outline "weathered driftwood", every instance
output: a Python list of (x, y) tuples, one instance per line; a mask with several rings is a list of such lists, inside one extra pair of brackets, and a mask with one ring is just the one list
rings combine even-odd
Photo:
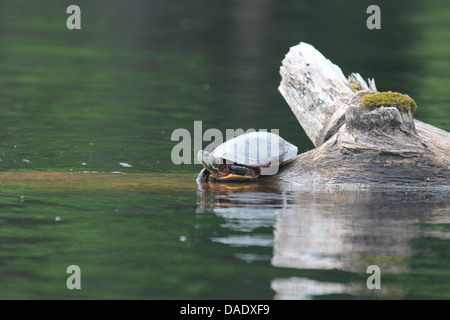
[(298, 156), (277, 176), (281, 179), (301, 183), (340, 183), (344, 182), (357, 183), (407, 184), (413, 186), (450, 185), (450, 133), (414, 119), (411, 113), (401, 112), (396, 107), (386, 107), (369, 111), (361, 106), (363, 96), (376, 91), (375, 82), (370, 78), (367, 84), (359, 74), (352, 74), (347, 80), (338, 66), (334, 65), (309, 44), (302, 43), (290, 49), (280, 69), (282, 79), (279, 90), (316, 148)]

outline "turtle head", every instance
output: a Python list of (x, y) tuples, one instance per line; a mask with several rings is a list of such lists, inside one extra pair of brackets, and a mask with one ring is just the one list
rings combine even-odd
[(228, 165), (222, 163), (221, 159), (218, 159), (213, 156), (208, 152), (203, 150), (200, 150), (197, 156), (199, 161), (203, 166), (214, 178), (218, 179), (222, 179), (230, 174), (229, 173)]

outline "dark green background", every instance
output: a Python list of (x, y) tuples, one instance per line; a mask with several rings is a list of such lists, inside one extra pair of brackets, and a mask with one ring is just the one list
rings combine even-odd
[[(418, 104), (416, 118), (450, 131), (449, 87), (450, 57), (450, 5), (444, 1), (262, 1), (174, 1), (170, 0), (94, 1), (36, 1), (0, 0), (0, 169), (10, 171), (39, 170), (120, 172), (178, 174), (188, 173), (185, 183), (193, 187), (173, 191), (164, 187), (169, 175), (156, 179), (162, 186), (143, 192), (119, 191), (72, 191), (25, 187), (0, 187), (0, 298), (131, 298), (270, 299), (276, 296), (270, 284), (273, 279), (299, 277), (334, 283), (365, 283), (365, 270), (309, 270), (274, 267), (270, 262), (273, 248), (256, 244), (241, 248), (212, 241), (218, 235), (226, 237), (241, 233), (250, 237), (273, 237), (274, 217), (256, 231), (228, 229), (228, 219), (220, 216), (217, 204), (199, 215), (197, 208), (204, 196), (198, 195), (194, 179), (201, 166), (190, 164), (174, 165), (169, 157), (176, 142), (170, 141), (173, 130), (184, 127), (192, 132), (194, 120), (202, 121), (204, 129), (279, 129), (282, 137), (298, 146), (301, 153), (313, 147), (277, 89), (280, 81), (279, 66), (290, 47), (302, 41), (313, 45), (348, 75), (354, 71), (375, 79), (379, 91), (392, 90), (410, 95)], [(381, 297), (406, 298), (449, 298), (448, 248), (447, 197), (438, 196), (431, 206), (426, 197), (411, 200), (409, 192), (394, 195), (395, 201), (383, 202), (383, 196), (375, 196), (376, 201), (353, 210), (374, 215), (388, 211), (394, 216), (402, 212), (401, 203), (413, 201), (418, 219), (405, 221), (416, 230), (440, 230), (408, 238), (413, 252), (406, 259), (410, 272), (389, 275), (387, 280), (400, 290)], [(70, 291), (65, 287), (66, 267), (72, 264), (80, 265), (82, 272), (82, 291)], [(82, 30), (68, 30), (66, 9), (71, 3), (81, 6)], [(372, 3), (381, 7), (382, 30), (368, 30), (366, 9)], [(370, 292), (354, 290), (335, 297), (375, 297)], [(437, 207), (439, 212), (438, 226), (428, 219)], [(333, 294), (319, 291), (305, 292), (305, 297)], [(256, 260), (237, 259), (241, 253), (255, 255)], [(277, 199), (277, 195), (266, 193), (262, 202)], [(388, 233), (394, 243), (404, 240)], [(252, 204), (242, 203), (237, 207), (252, 208)], [(219, 200), (231, 194), (218, 192)], [(263, 207), (273, 213), (278, 206)], [(301, 203), (291, 200), (295, 208), (301, 208)], [(122, 167), (121, 162), (129, 163), (132, 167)]]

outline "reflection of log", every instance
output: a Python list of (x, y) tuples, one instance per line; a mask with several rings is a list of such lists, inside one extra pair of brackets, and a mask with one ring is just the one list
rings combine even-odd
[(280, 70), (282, 78), (279, 89), (308, 136), (317, 148), (300, 155), (278, 176), (282, 179), (302, 183), (327, 183), (331, 182), (412, 184), (419, 185), (448, 185), (450, 181), (450, 133), (413, 119), (411, 113), (401, 112), (395, 107), (386, 107), (369, 111), (361, 106), (363, 96), (376, 90), (374, 81), (370, 80), (366, 83), (359, 74), (352, 74), (349, 79), (345, 78), (338, 66), (334, 65), (310, 45), (303, 43), (290, 49)]

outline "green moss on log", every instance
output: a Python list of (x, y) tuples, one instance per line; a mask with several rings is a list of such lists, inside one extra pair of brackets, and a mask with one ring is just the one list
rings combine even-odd
[(359, 91), (363, 90), (363, 89), (362, 85), (358, 82), (353, 82), (349, 83), (349, 85), (353, 92), (355, 93)]
[(401, 94), (396, 92), (388, 91), (389, 92), (384, 92), (372, 94), (364, 95), (362, 105), (370, 111), (382, 107), (395, 107), (402, 112), (406, 112), (409, 110), (411, 110), (413, 114), (417, 108), (415, 101), (406, 94)]

